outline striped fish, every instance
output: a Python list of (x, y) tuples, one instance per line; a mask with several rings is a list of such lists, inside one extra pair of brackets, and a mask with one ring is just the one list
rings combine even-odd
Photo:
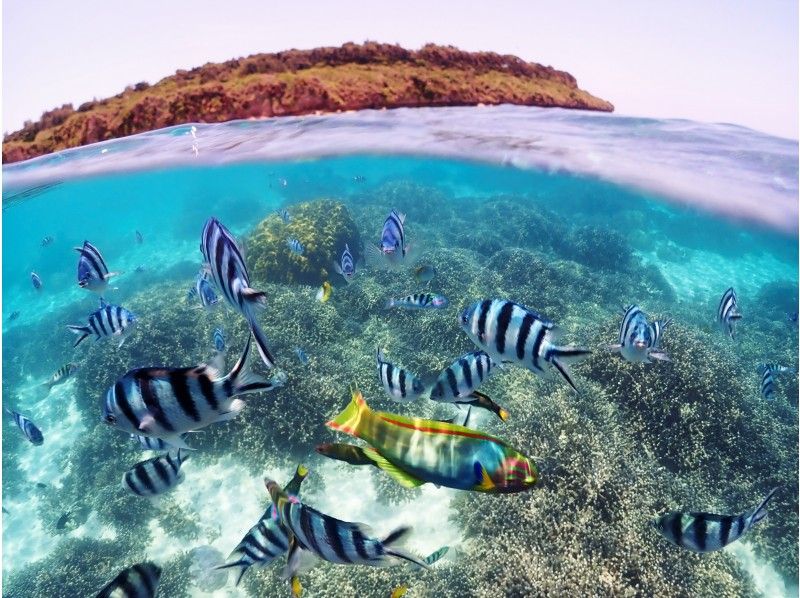
[(717, 321), (721, 328), (728, 334), (731, 339), (734, 339), (735, 331), (735, 326), (738, 320), (742, 319), (742, 315), (738, 312), (737, 297), (732, 286), (726, 290), (721, 299), (718, 308), (717, 317)]
[(427, 556), (422, 560), (429, 566), (430, 566), (437, 562), (447, 554), (450, 548), (450, 547), (445, 545)]
[(155, 598), (160, 580), (162, 569), (151, 562), (143, 562), (123, 570), (108, 584), (100, 590), (96, 598)]
[(296, 497), (291, 497), (283, 491), (275, 481), (266, 479), (265, 483), (273, 501), (279, 522), (288, 530), (290, 542), (289, 554), (285, 577), (293, 579), (299, 565), (300, 549), (308, 551), (326, 561), (338, 564), (358, 564), (374, 566), (385, 566), (392, 557), (405, 560), (423, 567), (428, 567), (422, 560), (392, 546), (408, 534), (410, 528), (402, 527), (392, 532), (382, 540), (370, 537), (369, 532), (363, 525), (336, 519), (300, 502)]
[(284, 224), (289, 224), (291, 220), (291, 217), (287, 209), (283, 208), (283, 209), (276, 210), (275, 213), (277, 214)]
[(223, 352), (226, 350), (226, 346), (224, 334), (221, 328), (218, 327), (214, 329), (213, 336), (213, 341), (215, 349), (219, 352)]
[(96, 292), (101, 293), (107, 289), (109, 279), (120, 274), (119, 272), (109, 272), (108, 268), (102, 256), (97, 248), (87, 241), (84, 241), (84, 246), (73, 248), (80, 254), (77, 273), (78, 285), (83, 288)]
[(763, 398), (767, 400), (773, 400), (775, 393), (775, 376), (779, 374), (793, 372), (793, 369), (788, 367), (772, 363), (774, 364), (763, 364), (759, 366), (758, 370), (762, 375), (760, 386), (760, 391)]
[(378, 376), (386, 393), (392, 400), (400, 402), (417, 400), (425, 391), (425, 387), (420, 378), (407, 370), (392, 364), (384, 359), (382, 351), (379, 347), (376, 351), (376, 360)]
[(196, 298), (199, 299), (202, 308), (209, 309), (218, 303), (218, 297), (214, 291), (213, 287), (207, 279), (207, 272), (203, 272), (198, 275), (194, 286), (187, 292), (187, 301), (191, 301)]
[(739, 515), (722, 515), (700, 512), (673, 512), (662, 516), (652, 521), (652, 525), (671, 543), (697, 553), (705, 553), (719, 550), (740, 538), (767, 515), (766, 505), (778, 489), (774, 488), (766, 497), (751, 513), (746, 512)]
[(573, 389), (577, 390), (569, 374), (568, 364), (584, 358), (592, 352), (588, 349), (572, 346), (558, 346), (554, 345), (555, 325), (537, 313), (511, 301), (499, 299), (488, 299), (475, 303), (462, 312), (458, 323), (476, 345), (486, 351), (496, 363), (513, 363), (529, 369), (538, 375), (545, 377), (549, 374), (548, 365), (553, 366)]
[(133, 329), (137, 321), (136, 316), (125, 308), (107, 303), (101, 296), (99, 309), (90, 314), (87, 325), (67, 325), (68, 329), (75, 334), (80, 335), (73, 345), (74, 348), (90, 335), (94, 335), (96, 341), (107, 337), (119, 337), (119, 347), (121, 347), (129, 334)]
[(369, 444), (356, 459), (365, 456), (402, 486), (412, 488), (427, 483), (453, 488), (491, 493), (508, 493), (524, 491), (535, 485), (539, 477), (534, 463), (524, 455), (501, 440), (473, 429), (438, 421), (407, 417), (385, 412), (371, 411), (359, 391), (353, 388), (351, 403), (326, 426), (363, 440)]
[(305, 249), (302, 243), (298, 239), (294, 238), (288, 238), (287, 241), (287, 245), (291, 253), (298, 255), (303, 255)]
[[(168, 442), (158, 438), (138, 435), (136, 434), (130, 434), (131, 439), (136, 441), (144, 450), (156, 450), (160, 451), (165, 450), (169, 450), (178, 447), (175, 447)], [(181, 438), (185, 438), (184, 434)]]
[(339, 263), (334, 262), (333, 266), (335, 271), (340, 275), (344, 277), (345, 281), (351, 283), (356, 272), (354, 259), (349, 249), (349, 245), (345, 244), (345, 249), (341, 256)]
[(386, 309), (397, 307), (409, 309), (439, 309), (446, 308), (449, 302), (447, 298), (441, 295), (429, 293), (416, 293), (396, 299), (390, 299), (386, 304)]
[(182, 454), (181, 449), (170, 450), (167, 454), (155, 457), (138, 463), (122, 476), (122, 487), (137, 496), (153, 496), (162, 494), (172, 489), (182, 482), (184, 477), (180, 469), (183, 463), (189, 456)]
[[(238, 586), (243, 576), (251, 566), (262, 567), (267, 565), (288, 551), (289, 539), (287, 531), (275, 518), (273, 506), (270, 505), (256, 524), (251, 528), (234, 549), (229, 556), (226, 563), (214, 568), (219, 569), (239, 567), (240, 571), (235, 584)], [(284, 491), (288, 496), (299, 496), (301, 483), (308, 474), (308, 469), (299, 464), (292, 480), (285, 486)]]
[(256, 307), (264, 307), (266, 303), (265, 294), (250, 287), (249, 276), (241, 253), (232, 235), (217, 219), (212, 217), (206, 222), (203, 230), (200, 248), (217, 287), (222, 293), (228, 303), (238, 311), (247, 321), (256, 343), (257, 348), (263, 362), (269, 367), (273, 367), (275, 362), (274, 358), (268, 347), (268, 341), (255, 319), (254, 311)]
[(636, 305), (632, 305), (625, 309), (623, 320), (620, 329), (618, 344), (608, 345), (610, 350), (620, 352), (624, 359), (631, 362), (650, 363), (650, 358), (669, 361), (669, 356), (658, 347), (664, 330), (671, 322), (671, 319), (657, 320), (648, 325), (646, 314)]
[(493, 412), (504, 421), (508, 418), (508, 412), (495, 403), (485, 394), (477, 392), (476, 389), (489, 375), (497, 367), (485, 351), (474, 351), (460, 357), (440, 374), (431, 391), (430, 397), (432, 401), (460, 404), (468, 404), (487, 409)]
[(17, 412), (16, 411), (5, 408), (5, 412), (12, 417), (13, 421), (31, 443), (37, 446), (42, 445), (44, 440), (42, 433), (36, 425), (31, 420)]
[(39, 275), (35, 272), (31, 272), (31, 281), (33, 286), (37, 291), (42, 289), (42, 281)]
[(54, 386), (64, 383), (79, 369), (79, 365), (76, 363), (68, 363), (59, 368), (51, 377), (51, 378), (42, 384), (50, 389)]
[(383, 226), (381, 236), (380, 249), (383, 254), (389, 257), (395, 257), (399, 255), (401, 258), (405, 258), (407, 251), (404, 227), (405, 215), (392, 209)]
[(270, 390), (283, 385), (285, 379), (277, 377), (269, 381), (249, 371), (246, 366), (251, 340), (249, 336), (244, 352), (228, 375), (220, 378), (217, 366), (205, 364), (184, 368), (150, 367), (130, 370), (106, 391), (103, 407), (102, 420), (107, 424), (128, 433), (160, 438), (179, 448), (189, 448), (180, 434), (203, 428), (214, 423), (234, 419), (244, 406), (245, 401), (233, 397), (243, 394)]

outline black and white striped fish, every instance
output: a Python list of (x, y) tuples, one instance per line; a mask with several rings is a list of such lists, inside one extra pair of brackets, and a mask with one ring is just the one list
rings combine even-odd
[(181, 449), (170, 450), (167, 454), (155, 457), (138, 463), (128, 471), (123, 474), (122, 481), (123, 488), (138, 496), (155, 496), (169, 491), (183, 481), (184, 477), (181, 472), (181, 465), (189, 456), (181, 453)]
[(393, 298), (387, 301), (385, 308), (388, 309), (398, 307), (409, 309), (439, 309), (446, 308), (449, 302), (447, 298), (441, 295), (429, 293), (415, 293), (396, 299)]
[[(273, 507), (271, 504), (256, 524), (251, 528), (234, 549), (229, 556), (226, 563), (214, 568), (221, 569), (239, 567), (240, 571), (236, 581), (237, 587), (246, 572), (251, 566), (262, 567), (268, 565), (280, 556), (287, 552), (289, 545), (288, 533), (275, 516)], [(303, 465), (299, 465), (292, 480), (285, 486), (284, 491), (288, 496), (299, 496), (301, 483), (308, 474), (308, 470)]]
[(136, 324), (136, 316), (125, 308), (107, 303), (101, 296), (99, 309), (90, 314), (87, 325), (67, 325), (68, 329), (75, 334), (80, 335), (73, 345), (74, 348), (90, 335), (94, 335), (96, 340), (108, 337), (119, 337), (119, 347), (121, 347)]
[(85, 240), (83, 246), (74, 248), (80, 255), (78, 263), (77, 280), (80, 287), (96, 292), (101, 293), (107, 288), (109, 279), (120, 274), (119, 272), (109, 272), (108, 268), (102, 256), (97, 248)]
[(376, 351), (376, 361), (378, 376), (385, 391), (392, 400), (400, 402), (417, 400), (425, 391), (425, 385), (419, 377), (405, 369), (394, 365), (384, 359), (382, 351), (379, 347)]
[(31, 281), (33, 286), (37, 291), (42, 289), (42, 281), (39, 275), (35, 272), (31, 272)]
[(51, 388), (65, 382), (79, 369), (79, 365), (76, 363), (68, 363), (59, 368), (51, 377), (51, 378), (41, 385)]
[(545, 377), (549, 374), (548, 365), (553, 366), (573, 389), (577, 390), (570, 376), (568, 367), (569, 363), (579, 361), (592, 353), (588, 349), (572, 346), (558, 346), (554, 344), (557, 331), (554, 324), (537, 313), (511, 301), (500, 299), (488, 299), (474, 303), (459, 315), (459, 324), (476, 345), (486, 351), (495, 362), (517, 364)]
[(151, 562), (143, 562), (123, 570), (110, 582), (100, 590), (96, 598), (155, 598), (162, 572), (161, 568)]
[(296, 497), (291, 497), (281, 490), (276, 481), (264, 480), (276, 509), (278, 520), (288, 530), (290, 542), (288, 560), (284, 577), (293, 578), (299, 565), (300, 549), (308, 551), (326, 561), (339, 564), (359, 564), (375, 566), (384, 566), (391, 557), (402, 559), (425, 568), (427, 564), (422, 560), (391, 545), (405, 537), (411, 528), (402, 527), (394, 531), (382, 540), (370, 537), (367, 529), (359, 524), (336, 519), (300, 502)]
[(106, 391), (101, 421), (124, 432), (160, 438), (177, 447), (188, 448), (181, 434), (203, 428), (214, 423), (234, 419), (244, 406), (245, 401), (233, 397), (243, 394), (270, 390), (283, 385), (285, 378), (277, 376), (269, 381), (249, 371), (246, 366), (251, 340), (249, 336), (242, 355), (228, 375), (220, 377), (217, 365), (203, 364), (185, 368), (152, 367), (130, 370)]
[(287, 245), (291, 253), (298, 255), (303, 255), (305, 249), (302, 243), (298, 239), (294, 238), (288, 238), (287, 241)]
[(349, 245), (346, 243), (344, 252), (342, 254), (339, 262), (334, 262), (333, 266), (335, 271), (344, 278), (346, 282), (351, 283), (356, 272), (354, 259), (349, 249)]
[(673, 544), (695, 552), (702, 553), (716, 551), (737, 540), (750, 530), (752, 526), (767, 516), (766, 505), (778, 489), (774, 488), (766, 497), (752, 512), (746, 512), (739, 515), (722, 515), (700, 512), (673, 512), (662, 516), (652, 521), (652, 525), (669, 541)]
[[(160, 451), (165, 450), (169, 450), (178, 447), (175, 447), (168, 442), (162, 439), (153, 437), (143, 436), (135, 434), (130, 434), (131, 439), (136, 441), (144, 450), (156, 450)], [(180, 437), (185, 438), (186, 434)]]
[(218, 298), (210, 282), (208, 281), (206, 272), (201, 272), (197, 277), (194, 286), (187, 292), (187, 301), (191, 301), (197, 298), (204, 309), (210, 309), (218, 303)]
[(460, 404), (466, 404), (487, 409), (493, 412), (504, 421), (508, 418), (508, 412), (495, 403), (487, 395), (475, 391), (497, 366), (485, 351), (474, 351), (460, 357), (439, 375), (431, 391), (430, 397), (432, 401)]
[(265, 294), (250, 287), (249, 275), (241, 253), (232, 235), (217, 219), (212, 217), (205, 224), (202, 235), (200, 248), (217, 287), (222, 293), (228, 303), (238, 311), (247, 321), (256, 343), (257, 348), (263, 362), (269, 367), (274, 367), (275, 360), (268, 347), (268, 340), (256, 321), (254, 312), (255, 308), (263, 308), (266, 303)]
[(31, 443), (37, 446), (42, 445), (44, 440), (42, 433), (36, 425), (29, 419), (16, 411), (5, 408), (7, 414), (12, 417), (13, 421)]
[(793, 369), (788, 367), (772, 363), (774, 364), (763, 364), (759, 366), (758, 370), (762, 375), (760, 386), (760, 391), (763, 398), (767, 400), (773, 400), (775, 393), (775, 376), (784, 373), (793, 372)]
[(717, 317), (717, 321), (721, 328), (733, 339), (735, 332), (735, 326), (738, 320), (742, 319), (742, 315), (738, 312), (737, 297), (732, 286), (726, 290), (721, 299), (718, 308)]
[(289, 224), (291, 220), (291, 217), (287, 209), (283, 208), (283, 209), (276, 210), (275, 213), (277, 214), (284, 224)]
[(215, 349), (219, 352), (224, 352), (226, 348), (226, 344), (223, 330), (217, 326), (213, 333), (213, 341)]
[(404, 225), (405, 219), (405, 215), (392, 209), (383, 226), (381, 236), (380, 251), (387, 256), (398, 256), (405, 258), (407, 251)]
[(646, 314), (636, 305), (631, 305), (625, 310), (620, 330), (618, 344), (609, 345), (610, 350), (619, 352), (626, 361), (644, 363), (651, 363), (650, 358), (666, 361), (670, 360), (668, 355), (660, 349), (659, 345), (664, 329), (671, 323), (671, 319), (661, 320), (655, 320), (652, 324), (648, 324)]

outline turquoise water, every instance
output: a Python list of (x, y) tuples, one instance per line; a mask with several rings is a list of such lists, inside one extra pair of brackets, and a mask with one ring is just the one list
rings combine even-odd
[[(3, 254), (3, 405), (29, 416), (43, 431), (44, 445), (34, 447), (5, 417), (3, 443), (3, 596), (91, 596), (125, 567), (149, 559), (163, 568), (160, 596), (283, 596), (289, 592), (281, 574), (286, 559), (246, 572), (240, 585), (207, 567), (230, 553), (268, 505), (264, 476), (287, 483), (298, 462), (310, 467), (302, 501), (342, 520), (365, 522), (379, 538), (403, 524), (414, 528), (405, 546), (420, 556), (449, 545), (447, 556), (423, 573), (405, 565), (379, 568), (318, 563), (300, 575), (307, 596), (386, 596), (403, 583), (409, 595), (797, 595), (797, 377), (780, 375), (773, 402), (761, 398), (757, 365), (774, 362), (797, 370), (797, 292), (797, 144), (732, 126), (623, 118), (562, 111), (502, 108), (404, 111), (177, 128), (4, 167)], [(572, 369), (578, 391), (508, 364), (480, 389), (511, 412), (506, 423), (479, 409), (469, 425), (503, 439), (536, 462), (542, 479), (527, 492), (497, 496), (432, 486), (404, 489), (377, 468), (348, 465), (316, 454), (321, 442), (356, 442), (322, 425), (348, 404), (350, 383), (357, 383), (373, 409), (426, 418), (462, 418), (464, 412), (423, 399), (405, 405), (388, 400), (375, 373), (376, 345), (393, 361), (430, 378), (474, 346), (458, 325), (456, 315), (477, 299), (512, 299), (558, 323), (564, 343), (590, 347), (593, 355)], [(221, 300), (213, 310), (195, 309), (185, 298), (201, 265), (200, 233), (207, 218), (214, 215), (241, 241), (254, 288), (267, 292), (267, 308), (258, 315), (287, 383), (273, 392), (250, 395), (240, 416), (193, 435), (183, 483), (154, 500), (126, 494), (118, 482), (127, 469), (152, 455), (100, 422), (102, 395), (124, 372), (139, 366), (191, 366), (211, 359), (213, 329), (225, 329), (229, 369), (247, 339), (243, 318)], [(700, 555), (672, 546), (647, 521), (675, 509), (737, 514), (754, 507), (776, 486), (766, 519), (722, 552)], [(99, 299), (76, 284), (77, 246), (87, 239), (101, 251), (115, 277), (103, 297), (136, 313), (138, 323), (122, 348), (108, 339), (76, 346), (66, 325), (84, 322)], [(673, 318), (662, 339), (670, 362), (628, 363), (605, 347), (616, 342), (624, 306), (636, 303), (652, 318)], [(410, 257), (399, 268), (367, 255), (392, 207), (405, 214)], [(309, 274), (289, 253), (275, 209), (287, 208), (309, 261), (319, 256), (327, 271)], [(433, 311), (384, 311), (386, 299), (423, 291), (445, 294), (450, 307)], [(744, 315), (733, 342), (714, 325), (717, 302), (732, 285)], [(355, 280), (347, 285), (329, 266), (344, 249), (327, 241), (346, 225), (357, 264)], [(81, 366), (74, 377), (49, 391), (39, 385), (69, 361)], [(412, 271), (421, 264), (437, 269), (431, 283), (417, 282)], [(328, 303), (314, 300), (322, 279), (335, 285)], [(306, 366), (293, 355), (299, 345), (311, 358)], [(31, 270), (44, 281), (39, 292), (30, 283)], [(256, 354), (250, 356), (253, 370), (266, 373)]]

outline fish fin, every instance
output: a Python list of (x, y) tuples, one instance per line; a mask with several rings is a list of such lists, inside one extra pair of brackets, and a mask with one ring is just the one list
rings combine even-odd
[(474, 401), (466, 402), (465, 403), (486, 409), (495, 413), (502, 421), (506, 421), (509, 415), (508, 411), (498, 405), (489, 397), (483, 393), (476, 391), (474, 391), (468, 396), (476, 398)]
[(729, 316), (729, 319), (734, 320), (739, 320), (743, 318), (743, 316), (742, 314), (734, 313)]
[(225, 366), (225, 357), (223, 352), (216, 351), (209, 363), (206, 364), (206, 372), (213, 380), (219, 377)]
[(622, 344), (610, 344), (608, 345), (604, 345), (606, 349), (612, 352), (620, 352), (622, 348)]
[(268, 380), (252, 372), (248, 367), (246, 363), (249, 353), (252, 338), (248, 336), (247, 342), (242, 355), (225, 378), (232, 384), (232, 395), (236, 395), (265, 390), (270, 390), (277, 385), (273, 382)]
[(384, 309), (390, 309), (394, 307), (395, 307), (396, 303), (394, 298), (390, 299), (385, 303)]
[(101, 309), (106, 307), (108, 304), (105, 300), (103, 296), (99, 297), (99, 305)]
[(269, 368), (275, 367), (275, 359), (269, 348), (269, 342), (266, 336), (252, 315), (250, 313), (247, 318), (251, 333), (255, 340), (257, 349), (263, 363)]
[(220, 413), (218, 415), (214, 421), (217, 422), (222, 422), (229, 421), (236, 418), (244, 407), (246, 403), (240, 399), (234, 399), (231, 403), (228, 411)]
[(548, 358), (550, 362), (558, 371), (567, 383), (577, 392), (577, 388), (571, 378), (568, 366), (572, 363), (578, 362), (586, 358), (591, 352), (591, 350), (579, 347), (567, 346), (561, 346), (559, 347), (553, 347)]
[(491, 479), (486, 470), (479, 461), (476, 461), (474, 465), (476, 479), (481, 480), (476, 484), (475, 488), (485, 491), (491, 491), (496, 488), (496, 484)]
[(428, 564), (420, 558), (392, 545), (401, 543), (411, 531), (411, 527), (401, 527), (388, 534), (381, 542), (387, 555), (402, 559), (418, 566), (424, 569), (428, 569)]
[(671, 360), (668, 354), (662, 351), (653, 351), (648, 354), (648, 357), (662, 361), (670, 362)]
[(326, 423), (327, 426), (335, 430), (358, 437), (358, 427), (365, 416), (369, 415), (371, 411), (358, 388), (354, 384), (351, 388), (351, 402), (334, 418)]
[(262, 308), (266, 307), (266, 295), (264, 292), (258, 291), (249, 287), (244, 287), (241, 291), (242, 296), (248, 304), (253, 305), (257, 307)]
[(374, 465), (386, 473), (403, 487), (408, 488), (414, 488), (427, 483), (402, 470), (382, 456), (377, 450), (371, 447), (364, 447), (363, 454), (373, 461)]
[(154, 423), (155, 423), (155, 419), (152, 415), (148, 413), (142, 419), (138, 427), (139, 430), (142, 431), (149, 432), (150, 428), (152, 428)]
[(400, 220), (401, 224), (404, 224), (406, 218), (406, 214), (401, 212), (396, 212), (399, 220)]
[(246, 561), (243, 558), (236, 561), (231, 562), (216, 566), (211, 569), (216, 570), (221, 570), (233, 567), (242, 567), (235, 582), (235, 586), (238, 586), (243, 576), (251, 565)]
[(104, 280), (108, 280), (111, 278), (124, 274), (124, 271), (118, 271), (114, 272), (109, 272), (104, 275)]
[(88, 326), (72, 325), (67, 325), (68, 329), (75, 334), (81, 335), (75, 342), (73, 345), (73, 348), (79, 344), (86, 338), (90, 335), (91, 331)]
[(751, 525), (752, 525), (760, 521), (767, 516), (766, 506), (770, 500), (779, 488), (776, 487), (772, 490), (769, 493), (753, 512), (750, 518), (751, 520)]

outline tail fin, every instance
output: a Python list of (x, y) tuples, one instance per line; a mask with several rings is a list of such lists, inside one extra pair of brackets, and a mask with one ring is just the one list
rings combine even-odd
[(580, 347), (569, 346), (563, 347), (553, 347), (550, 352), (547, 358), (558, 371), (568, 384), (577, 392), (577, 388), (571, 378), (568, 366), (573, 363), (577, 363), (585, 358), (593, 352), (588, 349)]
[(247, 319), (252, 335), (255, 339), (258, 352), (263, 362), (267, 367), (271, 368), (275, 366), (275, 359), (268, 346), (268, 339), (252, 315), (249, 315)]
[(81, 335), (72, 346), (75, 347), (83, 341), (87, 337), (91, 334), (91, 330), (89, 326), (71, 325), (67, 325), (68, 329), (75, 334)]
[(369, 408), (361, 393), (355, 385), (351, 389), (352, 396), (351, 401), (340, 414), (325, 424), (335, 430), (340, 431), (358, 438), (359, 427), (363, 418), (372, 412)]
[(299, 493), (301, 484), (308, 474), (309, 470), (304, 465), (300, 464), (296, 467), (296, 471), (291, 481), (285, 486), (284, 491), (286, 494), (297, 496)]
[(754, 511), (750, 518), (751, 522), (750, 524), (752, 525), (760, 521), (767, 516), (766, 506), (769, 501), (779, 488), (776, 487), (772, 490), (769, 493), (760, 504)]
[(411, 527), (401, 527), (387, 535), (381, 542), (387, 555), (396, 557), (405, 560), (418, 566), (424, 569), (428, 569), (428, 564), (422, 559), (400, 549), (391, 547), (391, 545), (400, 542), (411, 531)]
[(213, 567), (214, 570), (218, 570), (225, 569), (233, 567), (241, 567), (241, 571), (240, 571), (235, 583), (235, 586), (238, 586), (243, 576), (251, 565), (251, 563), (249, 563), (243, 558), (236, 561)]
[(230, 382), (232, 389), (231, 396), (265, 390), (270, 390), (275, 387), (275, 384), (256, 374), (250, 371), (246, 364), (247, 358), (249, 354), (251, 342), (251, 337), (249, 337), (242, 355), (226, 378)]
[(390, 309), (394, 307), (395, 307), (395, 301), (392, 297), (392, 299), (389, 299), (385, 304), (384, 309)]
[(501, 420), (505, 421), (508, 419), (509, 413), (497, 404), (489, 397), (483, 393), (477, 391), (473, 391), (470, 396), (476, 398), (468, 404), (489, 410), (496, 414)]

